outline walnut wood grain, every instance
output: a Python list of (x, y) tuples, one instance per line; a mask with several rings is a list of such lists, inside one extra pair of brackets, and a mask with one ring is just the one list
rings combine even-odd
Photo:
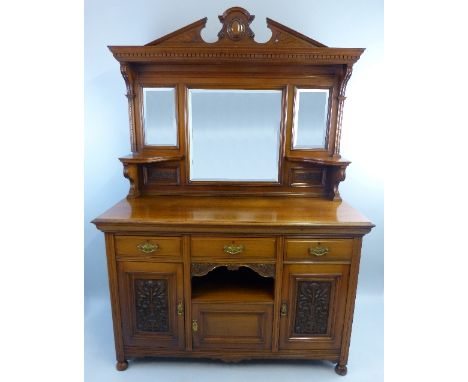
[(146, 346), (153, 345), (157, 347), (178, 350), (185, 348), (184, 323), (184, 317), (177, 314), (177, 304), (183, 300), (183, 285), (182, 264), (160, 263), (118, 262), (117, 266), (118, 272), (118, 281), (120, 308), (120, 314), (122, 325), (122, 336), (125, 344), (135, 346)]
[[(270, 40), (265, 43), (256, 43), (250, 24), (255, 16), (239, 6), (225, 11), (219, 18), (222, 25), (215, 43), (206, 43), (201, 36), (201, 30), (205, 27), (207, 19), (202, 19), (142, 46), (109, 46), (115, 58), (121, 63), (121, 71), (126, 84), (128, 98), (132, 156), (120, 158), (124, 165), (133, 164), (137, 169), (131, 169), (129, 198), (144, 195), (181, 194), (220, 195), (228, 193), (235, 195), (301, 195), (339, 200), (338, 186), (343, 172), (335, 172), (334, 167), (345, 168), (350, 163), (340, 159), (339, 144), (346, 85), (352, 73), (352, 67), (364, 50), (352, 48), (332, 48), (268, 18), (265, 22), (272, 32)], [(278, 162), (278, 182), (192, 182), (189, 177), (190, 160), (189, 155), (188, 88), (263, 89), (277, 89), (283, 92)], [(325, 88), (330, 90), (330, 104), (325, 148), (311, 150), (293, 149), (291, 143), (293, 124), (293, 108), (295, 89), (308, 88)], [(143, 88), (153, 86), (174, 87), (176, 91), (176, 112), (178, 145), (173, 147), (146, 145), (144, 140), (143, 101)], [(313, 163), (322, 170), (326, 182), (290, 182), (289, 165), (293, 161), (304, 165)], [(150, 164), (156, 165), (167, 161), (178, 162), (170, 168), (177, 173), (170, 181), (153, 183), (142, 181), (146, 173), (143, 166)]]
[[(204, 62), (208, 60), (219, 60), (224, 63), (238, 59), (250, 59), (254, 62), (262, 61), (268, 59), (272, 62), (287, 61), (288, 65), (293, 65), (298, 62), (303, 62), (327, 64), (348, 64), (356, 62), (364, 50), (360, 48), (330, 48), (323, 44), (269, 18), (266, 19), (267, 27), (273, 32), (270, 40), (265, 43), (257, 43), (254, 39), (254, 34), (250, 28), (250, 24), (255, 16), (250, 14), (247, 10), (239, 7), (234, 7), (227, 10), (219, 17), (222, 27), (218, 34), (218, 41), (214, 43), (206, 43), (201, 36), (201, 31), (205, 26), (207, 21), (206, 17), (155, 40), (142, 47), (120, 46), (110, 46), (109, 48), (117, 60), (125, 62), (144, 62), (157, 60), (164, 62), (178, 60), (184, 58), (186, 62)], [(210, 47), (210, 54), (199, 50), (206, 47)], [(196, 49), (198, 54), (193, 55), (192, 49)], [(270, 56), (265, 56), (268, 51)]]
[(128, 179), (130, 183), (130, 186), (127, 198), (135, 198), (140, 196), (141, 195), (140, 186), (139, 167), (135, 164), (124, 164), (124, 171), (123, 173), (124, 177)]
[[(257, 43), (250, 26), (255, 16), (241, 7), (232, 7), (219, 16), (221, 24), (216, 43), (206, 43), (200, 35), (208, 20), (204, 18), (142, 46), (109, 46), (120, 67), (127, 91), (131, 155), (119, 158), (130, 185), (128, 196), (93, 221), (105, 234), (108, 271), (117, 364), (116, 369), (123, 372), (128, 366), (127, 358), (148, 356), (222, 359), (226, 362), (238, 362), (245, 359), (321, 359), (336, 363), (336, 374), (346, 375), (362, 239), (375, 225), (341, 199), (339, 188), (350, 162), (339, 155), (345, 92), (354, 65), (365, 49), (355, 48), (332, 48), (268, 18), (266, 24), (273, 34), (267, 43)], [(190, 153), (188, 92), (189, 88), (265, 90), (275, 89), (282, 92), (278, 161), (278, 182), (198, 182), (190, 180)], [(294, 150), (294, 102), (299, 88), (329, 89), (327, 134), (323, 148)], [(174, 147), (145, 145), (143, 91), (144, 87), (170, 87), (175, 89), (176, 117), (178, 144)]]
[[(125, 260), (138, 259), (142, 258), (146, 260), (156, 260), (167, 259), (178, 263), (182, 257), (182, 241), (181, 237), (140, 236), (120, 235), (116, 235), (115, 240), (116, 260)], [(154, 249), (150, 251), (143, 251), (139, 246), (146, 244), (154, 246)]]
[[(192, 258), (207, 257), (220, 259), (224, 259), (229, 263), (248, 263), (252, 260), (272, 260), (275, 258), (276, 244), (276, 238), (242, 238), (229, 236), (223, 237), (192, 237), (191, 244), (191, 252)], [(230, 253), (226, 251), (226, 247), (231, 245), (238, 249), (239, 253)]]
[(132, 155), (125, 156), (119, 158), (120, 161), (125, 164), (135, 164), (154, 163), (158, 163), (170, 161), (180, 160), (184, 158), (183, 156), (176, 156), (178, 155), (170, 156), (150, 156), (139, 154), (134, 154)]
[(271, 347), (272, 313), (272, 303), (265, 303), (259, 302), (255, 303), (247, 301), (240, 303), (232, 302), (228, 304), (218, 303), (205, 303), (197, 300), (193, 302), (193, 318), (197, 320), (198, 324), (198, 330), (193, 333), (193, 345), (194, 349), (216, 349), (219, 351), (229, 351), (234, 349), (253, 350), (269, 350)]
[[(322, 239), (300, 238), (295, 237), (285, 239), (285, 261), (292, 262), (334, 262), (338, 261), (350, 263), (352, 259), (354, 242), (353, 239)], [(315, 255), (310, 251), (315, 248), (324, 248), (327, 252), (323, 254)]]
[[(349, 276), (349, 265), (341, 264), (317, 264), (313, 266), (301, 264), (289, 264), (283, 266), (282, 303), (287, 305), (287, 313), (281, 316), (280, 331), (280, 350), (293, 349), (335, 349), (340, 348), (343, 334), (344, 317), (347, 299)], [(307, 322), (307, 315), (311, 321)]]
[(122, 329), (122, 321), (120, 312), (121, 306), (121, 302), (119, 296), (118, 285), (117, 264), (115, 258), (114, 236), (110, 234), (105, 234), (107, 266), (108, 270), (109, 286), (111, 305), (113, 326), (115, 350), (116, 352), (117, 366), (118, 370), (125, 370), (124, 363), (126, 363), (124, 351), (124, 345)]
[(130, 134), (131, 148), (132, 152), (136, 152), (137, 148), (135, 132), (136, 128), (135, 113), (135, 94), (134, 87), (135, 77), (135, 73), (129, 64), (125, 62), (121, 62), (120, 69), (121, 69), (121, 73), (124, 79), (127, 91), (126, 96), (128, 100), (128, 110), (129, 118)]
[(355, 238), (353, 245), (353, 257), (350, 269), (350, 280), (346, 305), (346, 309), (344, 319), (343, 338), (341, 348), (340, 361), (338, 367), (337, 371), (345, 373), (339, 375), (345, 375), (347, 371), (346, 366), (348, 361), (350, 341), (351, 341), (352, 324), (353, 320), (356, 295), (361, 252), (362, 238)]
[(331, 202), (323, 199), (278, 197), (270, 198), (242, 197), (236, 198), (208, 197), (160, 196), (156, 197), (142, 197), (134, 199), (125, 199), (92, 221), (102, 230), (114, 230), (118, 226), (120, 231), (125, 228), (132, 230), (153, 230), (160, 226), (169, 231), (173, 229), (184, 229), (190, 231), (201, 227), (208, 228), (222, 227), (222, 229), (246, 227), (259, 227), (265, 232), (284, 232), (284, 229), (301, 229), (320, 232), (320, 229), (333, 229), (343, 232), (362, 234), (368, 233), (374, 225), (360, 213), (345, 202)]

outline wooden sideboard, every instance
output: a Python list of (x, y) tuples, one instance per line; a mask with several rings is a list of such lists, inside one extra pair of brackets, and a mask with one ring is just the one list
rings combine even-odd
[(105, 232), (118, 370), (126, 369), (128, 357), (158, 356), (208, 357), (231, 361), (255, 358), (282, 358), (323, 359), (337, 362), (337, 373), (345, 373), (350, 339), (362, 238), (374, 225), (344, 202), (335, 202), (306, 198), (269, 197), (265, 198), (249, 197), (230, 198), (214, 197), (154, 196), (123, 200), (93, 222)]
[[(374, 225), (340, 198), (338, 187), (350, 162), (339, 157), (339, 145), (344, 93), (353, 66), (363, 49), (330, 48), (267, 18), (273, 36), (268, 44), (255, 43), (249, 25), (254, 17), (239, 7), (227, 10), (220, 18), (222, 25), (218, 43), (208, 44), (201, 39), (200, 31), (207, 21), (203, 19), (141, 47), (109, 47), (118, 60), (127, 86), (132, 148), (132, 155), (120, 158), (131, 187), (127, 197), (92, 222), (105, 234), (108, 271), (118, 370), (126, 370), (129, 358), (151, 356), (213, 358), (230, 361), (259, 358), (316, 359), (333, 361), (337, 374), (346, 375), (362, 239)], [(194, 88), (277, 90), (281, 101), (278, 134), (277, 179), (262, 181), (193, 180), (192, 173), (189, 91)], [(302, 87), (327, 93), (323, 147), (295, 148), (298, 94)], [(153, 88), (173, 90), (176, 144), (147, 145), (146, 91)]]

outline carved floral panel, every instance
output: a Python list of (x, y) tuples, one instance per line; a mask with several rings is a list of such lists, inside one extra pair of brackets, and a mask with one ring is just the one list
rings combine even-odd
[(134, 282), (135, 297), (136, 323), (137, 329), (141, 331), (154, 332), (165, 332), (169, 331), (168, 300), (168, 285), (167, 280), (162, 279), (158, 280), (146, 279), (135, 279)]
[(323, 335), (327, 334), (329, 314), (331, 290), (331, 281), (298, 281), (297, 286), (297, 290), (296, 311), (294, 325), (294, 333), (304, 335)]

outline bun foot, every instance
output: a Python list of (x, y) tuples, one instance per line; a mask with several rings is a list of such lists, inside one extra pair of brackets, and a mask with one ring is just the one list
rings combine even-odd
[(347, 373), (347, 367), (348, 366), (344, 365), (337, 364), (335, 368), (335, 372), (339, 375), (341, 376), (345, 376)]
[(128, 363), (125, 359), (123, 362), (117, 362), (116, 367), (118, 371), (125, 371), (128, 367)]

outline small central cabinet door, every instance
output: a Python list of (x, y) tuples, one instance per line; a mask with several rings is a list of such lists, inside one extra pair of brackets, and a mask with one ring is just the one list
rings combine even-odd
[(345, 309), (349, 269), (349, 265), (312, 264), (314, 265), (285, 265), (283, 275), (282, 298), (280, 326), (280, 349), (336, 349), (340, 348)]
[(155, 348), (180, 349), (184, 348), (184, 341), (183, 288), (182, 265), (168, 263), (118, 262), (119, 284), (123, 330), (125, 345), (134, 346), (143, 346)]
[(194, 349), (233, 349), (254, 350), (271, 349), (272, 315), (273, 307), (271, 303), (237, 303), (228, 302), (224, 304), (218, 303), (192, 303), (192, 317), (193, 345)]

